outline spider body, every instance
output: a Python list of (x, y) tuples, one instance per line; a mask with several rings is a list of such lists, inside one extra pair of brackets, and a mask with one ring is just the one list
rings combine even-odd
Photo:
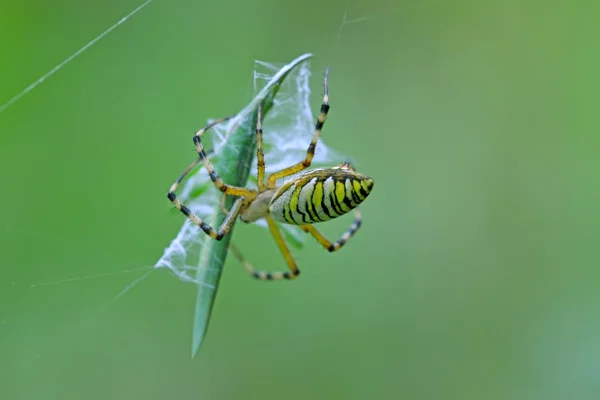
[[(329, 70), (326, 70), (324, 80), (324, 97), (311, 142), (308, 147), (305, 159), (289, 167), (271, 174), (265, 180), (265, 166), (263, 148), (261, 117), (261, 108), (259, 104), (256, 131), (257, 153), (257, 175), (258, 189), (254, 189), (231, 186), (223, 182), (209, 160), (201, 142), (201, 135), (213, 126), (230, 118), (224, 118), (216, 121), (197, 132), (193, 139), (199, 157), (180, 175), (168, 192), (169, 201), (212, 239), (220, 240), (227, 235), (237, 218), (247, 223), (265, 219), (272, 234), (289, 268), (289, 272), (272, 272), (257, 271), (243, 257), (232, 243), (231, 249), (251, 275), (262, 280), (295, 279), (300, 272), (290, 251), (275, 221), (299, 226), (302, 230), (312, 235), (323, 247), (331, 252), (339, 250), (361, 226), (361, 216), (357, 207), (366, 199), (375, 184), (372, 179), (357, 172), (346, 162), (336, 167), (305, 171), (311, 164), (319, 137), (329, 109), (327, 78)], [(174, 192), (187, 174), (201, 161), (215, 186), (226, 195), (238, 197), (231, 209), (224, 211), (227, 215), (220, 227), (216, 230), (201, 219), (181, 202)], [(327, 221), (345, 214), (353, 210), (356, 218), (348, 229), (336, 242), (331, 242), (312, 225)], [(278, 187), (277, 180), (294, 176)]]
[(275, 193), (269, 204), (269, 212), (274, 219), (283, 223), (298, 225), (313, 224), (327, 221), (345, 214), (357, 207), (369, 194), (374, 183), (369, 177), (356, 173), (349, 163), (345, 163), (337, 167), (324, 169), (314, 169), (284, 183)]

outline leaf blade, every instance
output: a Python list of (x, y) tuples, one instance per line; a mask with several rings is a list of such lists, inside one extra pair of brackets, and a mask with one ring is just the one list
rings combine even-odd
[[(236, 186), (246, 186), (256, 148), (256, 138), (253, 133), (256, 125), (258, 105), (262, 103), (262, 112), (265, 117), (274, 104), (274, 99), (282, 84), (290, 72), (313, 55), (307, 53), (298, 57), (280, 69), (252, 100), (234, 119), (237, 123), (231, 125), (237, 128), (228, 134), (228, 145), (223, 147), (218, 162), (215, 162), (215, 168), (220, 171), (225, 171), (221, 176), (224, 181)], [(234, 225), (229, 233), (221, 241), (209, 240), (202, 250), (196, 276), (196, 282), (203, 282), (198, 287), (194, 316), (194, 323), (192, 335), (192, 359), (196, 355), (206, 335), (209, 322), (224, 263), (228, 252), (230, 240), (234, 229)], [(221, 224), (225, 217), (217, 207), (212, 217), (213, 224), (217, 226)], [(228, 196), (225, 204), (228, 209), (232, 206), (234, 199)]]

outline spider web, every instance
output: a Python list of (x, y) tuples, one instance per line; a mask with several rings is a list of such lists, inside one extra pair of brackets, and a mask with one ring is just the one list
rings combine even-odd
[[(304, 158), (314, 130), (316, 119), (313, 114), (310, 104), (310, 90), (309, 83), (311, 75), (309, 63), (305, 62), (287, 77), (277, 95), (272, 108), (263, 121), (263, 133), (266, 170), (267, 174), (284, 168), (296, 163)], [(190, 282), (213, 288), (208, 284), (196, 280), (201, 251), (208, 238), (196, 225), (186, 219), (179, 232), (166, 249), (153, 268), (167, 268), (184, 282)], [(212, 214), (216, 207), (220, 207), (220, 194), (212, 183), (204, 168), (200, 166), (189, 174), (182, 186), (178, 195), (189, 208), (202, 218)], [(255, 61), (252, 79), (252, 95), (258, 93), (284, 64), (275, 64), (262, 61)], [(239, 122), (234, 118), (227, 123), (220, 124), (211, 129), (213, 148), (212, 158), (217, 160), (225, 146), (231, 146), (227, 132), (234, 132), (232, 125)], [(342, 157), (320, 140), (313, 162), (313, 166), (326, 165), (341, 161)], [(292, 244), (301, 245), (306, 237), (294, 226), (281, 225), (284, 235)], [(256, 177), (257, 169), (255, 156), (248, 184), (251, 187), (256, 187)], [(254, 224), (267, 228), (266, 222), (261, 220)]]

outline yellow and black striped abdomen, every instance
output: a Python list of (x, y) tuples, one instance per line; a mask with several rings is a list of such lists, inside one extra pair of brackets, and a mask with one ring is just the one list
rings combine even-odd
[(310, 224), (327, 221), (347, 213), (363, 202), (372, 190), (374, 183), (371, 178), (357, 173), (347, 164), (342, 164), (342, 166), (334, 168), (312, 170), (286, 182), (278, 189), (271, 201), (269, 208), (270, 214), (277, 220), (284, 223), (299, 225)]

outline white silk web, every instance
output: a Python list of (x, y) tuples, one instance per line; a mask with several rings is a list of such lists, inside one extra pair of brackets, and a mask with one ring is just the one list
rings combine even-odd
[[(267, 174), (294, 164), (304, 158), (314, 130), (316, 120), (310, 105), (310, 91), (309, 82), (311, 74), (308, 62), (304, 62), (300, 67), (293, 70), (284, 82), (276, 97), (272, 108), (263, 121), (263, 132), (265, 159)], [(179, 232), (166, 249), (153, 268), (169, 268), (180, 280), (211, 287), (208, 283), (196, 281), (198, 267), (200, 254), (206, 240), (212, 240), (194, 224), (186, 219)], [(203, 167), (191, 172), (181, 186), (178, 196), (189, 208), (203, 218), (212, 214), (219, 205), (220, 197)], [(253, 94), (258, 93), (271, 79), (276, 72), (283, 66), (256, 60), (253, 75)], [(211, 130), (214, 153), (209, 157), (216, 160), (224, 148), (229, 145), (227, 132), (233, 132), (232, 125), (239, 122), (234, 119), (216, 126)], [(312, 166), (331, 165), (342, 160), (340, 155), (328, 147), (320, 139)], [(282, 225), (285, 236), (295, 244), (301, 244), (306, 236), (301, 234), (297, 227)], [(255, 156), (249, 180), (248, 186), (255, 187), (257, 169)], [(259, 221), (255, 224), (266, 227), (265, 221)]]

